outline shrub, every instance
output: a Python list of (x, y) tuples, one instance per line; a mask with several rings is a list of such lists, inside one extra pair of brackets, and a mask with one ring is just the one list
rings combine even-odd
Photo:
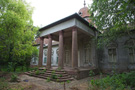
[(17, 75), (16, 74), (12, 74), (11, 76), (11, 80), (9, 81), (13, 82), (16, 82), (17, 80)]
[(125, 81), (124, 84), (131, 87), (135, 87), (135, 72), (133, 71), (129, 73), (126, 73), (125, 77), (124, 78)]
[(104, 89), (111, 90), (123, 90), (128, 87), (128, 88), (132, 87), (131, 88), (135, 87), (135, 72), (132, 72), (128, 73), (116, 74), (112, 76), (107, 75), (109, 76), (106, 77), (98, 80), (91, 80), (92, 89), (94, 87), (95, 88), (96, 87), (102, 90), (106, 90)]

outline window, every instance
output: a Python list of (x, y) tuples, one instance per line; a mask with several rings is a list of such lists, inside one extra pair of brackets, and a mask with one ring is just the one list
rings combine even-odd
[[(44, 55), (47, 56), (47, 50), (44, 50)], [(54, 50), (52, 48), (52, 56), (54, 54)]]
[(54, 53), (54, 52), (53, 48), (52, 51), (52, 57)]
[(108, 57), (109, 62), (113, 62), (113, 63), (117, 62), (117, 52), (116, 54), (117, 43), (116, 42), (112, 42), (107, 45), (108, 51), (108, 55), (109, 59)]
[(51, 58), (51, 64), (53, 64), (53, 55)]
[(69, 50), (66, 50), (65, 57), (66, 55), (66, 63), (68, 63), (70, 58), (69, 55)]
[(45, 55), (44, 60), (44, 64), (48, 63), (47, 62), (47, 57)]
[(47, 50), (44, 50), (44, 55), (47, 56)]
[(133, 48), (129, 48), (129, 55), (130, 63), (135, 63), (135, 49)]
[(130, 63), (135, 63), (135, 39), (131, 39), (126, 42), (126, 46), (128, 49), (129, 59)]
[(84, 47), (85, 59), (85, 63), (88, 63), (90, 60), (90, 44), (86, 44), (85, 49)]
[(37, 64), (38, 57), (33, 57), (32, 64)]
[(116, 48), (110, 48), (109, 50), (108, 48), (109, 60), (111, 62), (116, 62)]

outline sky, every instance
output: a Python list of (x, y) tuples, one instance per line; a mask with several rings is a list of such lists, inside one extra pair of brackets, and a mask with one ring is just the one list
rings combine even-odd
[[(34, 27), (35, 26), (43, 27), (49, 24), (59, 20), (63, 18), (78, 12), (83, 6), (84, 8), (84, 0), (25, 0), (29, 3), (30, 3), (31, 6), (34, 7), (34, 11), (32, 17), (34, 23)], [(92, 0), (85, 0), (86, 4), (86, 6), (90, 5), (92, 2)]]

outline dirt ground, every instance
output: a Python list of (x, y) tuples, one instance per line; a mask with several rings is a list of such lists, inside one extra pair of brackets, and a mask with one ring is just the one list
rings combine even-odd
[[(30, 76), (23, 74), (21, 75), (18, 76), (18, 77), (20, 81), (20, 82), (9, 83), (11, 87), (12, 88), (14, 89), (15, 87), (15, 90), (64, 90), (64, 83), (63, 85), (63, 83), (53, 82), (54, 81), (47, 82), (46, 79), (43, 79)], [(71, 83), (65, 83), (65, 85), (66, 89), (65, 90), (89, 90), (88, 89), (89, 86), (90, 88), (89, 83), (89, 82), (91, 78), (90, 77), (83, 79), (79, 80), (75, 80), (70, 82)], [(95, 76), (94, 79), (98, 79), (99, 77), (100, 76)]]

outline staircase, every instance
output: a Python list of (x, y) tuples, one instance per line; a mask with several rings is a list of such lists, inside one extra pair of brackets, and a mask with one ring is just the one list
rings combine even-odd
[(40, 69), (37, 71), (40, 73), (36, 73), (38, 72), (34, 70), (33, 71), (25, 72), (26, 75), (27, 73), (27, 75), (36, 77), (45, 79), (49, 81), (49, 80), (59, 82), (63, 82), (70, 81), (74, 80), (72, 77), (63, 70), (51, 69), (48, 70)]

